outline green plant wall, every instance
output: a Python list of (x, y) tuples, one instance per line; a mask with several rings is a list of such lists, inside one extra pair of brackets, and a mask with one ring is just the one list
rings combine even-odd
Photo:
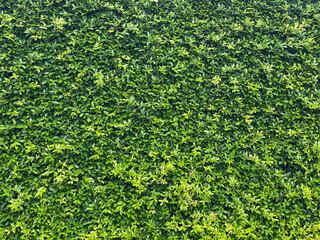
[(0, 239), (202, 239), (320, 239), (320, 81), (320, 6), (317, 1), (279, 0), (249, 1), (233, 0), (136, 0), (0, 0)]

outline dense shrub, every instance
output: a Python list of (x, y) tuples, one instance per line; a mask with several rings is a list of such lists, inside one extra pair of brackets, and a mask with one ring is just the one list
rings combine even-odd
[(320, 86), (319, 82), (320, 36), (320, 7), (317, 1), (266, 0), (262, 1), (222, 0), (214, 1), (196, 0), (109, 0), (0, 0), (0, 239), (319, 239), (320, 219), (319, 192), (320, 170)]

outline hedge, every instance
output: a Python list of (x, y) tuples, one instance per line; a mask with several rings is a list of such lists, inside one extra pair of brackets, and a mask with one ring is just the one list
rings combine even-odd
[(320, 65), (320, 5), (318, 1), (278, 0), (196, 0), (0, 0), (0, 239), (253, 239), (320, 239)]

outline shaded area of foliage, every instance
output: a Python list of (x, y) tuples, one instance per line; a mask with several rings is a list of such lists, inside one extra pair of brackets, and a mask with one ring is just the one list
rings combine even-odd
[(0, 239), (319, 239), (320, 103), (319, 67), (320, 51), (320, 6), (316, 1), (241, 1), (141, 0), (137, 1), (63, 0), (48, 1), (14, 0), (0, 1)]

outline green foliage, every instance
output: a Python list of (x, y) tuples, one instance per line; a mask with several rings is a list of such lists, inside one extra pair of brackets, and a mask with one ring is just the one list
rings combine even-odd
[(0, 239), (247, 239), (320, 239), (320, 83), (320, 6), (317, 1), (253, 0), (246, 1), (234, 0), (207, 1), (203, 0), (79, 0), (0, 0)]

